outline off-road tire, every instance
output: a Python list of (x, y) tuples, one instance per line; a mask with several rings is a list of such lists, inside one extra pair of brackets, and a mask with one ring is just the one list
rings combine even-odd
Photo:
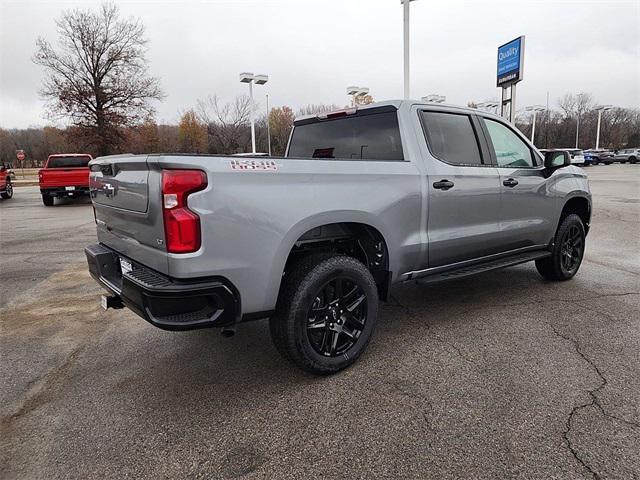
[(55, 201), (54, 197), (51, 196), (46, 194), (43, 194), (42, 197), (43, 204), (48, 207), (50, 206), (54, 206), (54, 201)]
[[(538, 272), (546, 279), (552, 281), (565, 281), (571, 279), (578, 271), (584, 256), (586, 235), (584, 226), (580, 217), (575, 214), (568, 214), (561, 222), (557, 230), (554, 240), (551, 256), (540, 259), (535, 262)], [(580, 251), (575, 265), (568, 269), (563, 263), (564, 246), (570, 232), (577, 232), (581, 241)]]
[[(375, 282), (369, 270), (358, 260), (344, 255), (321, 253), (307, 256), (298, 261), (284, 277), (275, 314), (270, 320), (270, 333), (275, 346), (282, 356), (307, 372), (320, 375), (326, 375), (335, 373), (346, 368), (355, 362), (365, 350), (372, 336), (376, 324), (378, 309), (378, 294)], [(340, 356), (330, 357), (323, 356), (314, 349), (307, 333), (307, 324), (310, 310), (318, 294), (334, 278), (346, 278), (358, 286), (363, 292), (366, 298), (366, 307), (362, 307), (366, 313), (366, 320), (363, 328), (354, 344)]]

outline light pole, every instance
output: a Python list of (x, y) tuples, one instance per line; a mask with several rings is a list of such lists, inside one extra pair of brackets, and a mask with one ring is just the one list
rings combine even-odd
[(414, 0), (401, 0), (401, 4), (403, 4), (403, 10), (404, 52), (404, 98), (409, 100), (410, 96), (410, 1)]
[(364, 96), (369, 93), (369, 87), (348, 86), (346, 90), (348, 95), (352, 97), (352, 106), (357, 106), (357, 101), (358, 97)]
[(268, 155), (271, 156), (271, 149), (270, 128), (270, 117), (269, 100), (269, 96), (270, 95), (266, 94), (266, 100), (267, 120), (267, 129), (268, 149)]
[(437, 94), (431, 94), (421, 98), (423, 102), (432, 103), (444, 103), (446, 100), (446, 96), (441, 95)]
[(268, 76), (263, 74), (258, 75), (248, 72), (242, 72), (239, 76), (241, 83), (248, 83), (249, 87), (250, 103), (251, 101), (250, 110), (251, 133), (252, 145), (252, 153), (255, 154), (256, 153), (255, 130), (254, 109), (253, 94), (253, 83), (258, 85), (262, 85), (266, 84), (268, 80)]
[(533, 105), (535, 106), (529, 106), (525, 107), (526, 112), (527, 111), (533, 111), (532, 128), (531, 139), (531, 143), (534, 144), (535, 134), (536, 122), (536, 118), (537, 112), (544, 111), (546, 107), (538, 105)]
[(595, 108), (598, 112), (597, 132), (596, 135), (596, 144), (595, 149), (598, 150), (599, 148), (600, 133), (601, 121), (602, 112), (606, 110), (610, 110), (614, 107), (611, 105), (600, 105)]

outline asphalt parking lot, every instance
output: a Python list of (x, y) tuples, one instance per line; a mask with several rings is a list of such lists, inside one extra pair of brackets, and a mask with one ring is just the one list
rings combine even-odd
[(315, 378), (284, 363), (271, 344), (265, 322), (242, 325), (235, 337), (225, 340), (216, 330), (174, 333), (158, 330), (126, 310), (104, 312), (99, 307), (100, 290), (86, 271), (82, 247), (95, 240), (93, 216), (89, 203), (67, 201), (53, 208), (43, 207), (36, 187), (17, 188), (13, 200), (0, 202), (0, 354), (0, 410), (0, 478), (381, 478), (616, 478), (640, 478), (640, 165), (612, 165), (587, 168), (594, 197), (594, 211), (584, 264), (576, 278), (564, 284), (544, 283), (532, 263), (438, 286), (407, 284), (393, 288), (393, 301), (383, 306), (378, 330), (365, 356), (353, 367), (333, 377)]

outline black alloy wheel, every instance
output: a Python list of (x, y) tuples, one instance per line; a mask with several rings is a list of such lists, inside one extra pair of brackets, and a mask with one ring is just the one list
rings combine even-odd
[(346, 277), (338, 277), (324, 284), (317, 294), (308, 314), (306, 330), (309, 343), (317, 353), (326, 357), (338, 357), (350, 350), (357, 341), (366, 325), (367, 317), (367, 300), (364, 291), (357, 283)]
[(583, 234), (578, 225), (571, 225), (567, 231), (562, 242), (561, 251), (561, 262), (562, 268), (567, 275), (573, 276), (576, 272), (579, 265), (582, 259), (584, 251), (584, 241)]
[(275, 347), (287, 359), (307, 372), (323, 375), (335, 373), (353, 364), (366, 349), (375, 328), (378, 310), (378, 290), (372, 274), (364, 264), (355, 258), (340, 254), (320, 252), (316, 254), (312, 253), (294, 262), (284, 275), (275, 314), (269, 319), (270, 331)]
[(557, 230), (551, 249), (550, 256), (536, 260), (535, 264), (538, 271), (545, 279), (553, 281), (565, 281), (573, 278), (579, 270), (584, 256), (586, 236), (585, 227), (580, 217), (575, 214), (570, 214), (563, 218)]

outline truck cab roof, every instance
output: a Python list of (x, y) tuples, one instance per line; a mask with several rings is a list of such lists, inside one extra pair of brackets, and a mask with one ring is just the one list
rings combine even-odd
[(294, 122), (295, 125), (312, 121), (330, 118), (334, 116), (338, 116), (351, 114), (372, 109), (387, 109), (391, 107), (398, 110), (404, 107), (410, 108), (415, 105), (434, 108), (443, 109), (468, 113), (481, 113), (486, 116), (498, 118), (503, 118), (491, 113), (463, 106), (443, 103), (431, 103), (420, 100), (414, 100), (410, 99), (406, 100), (396, 99), (372, 103), (365, 105), (359, 105), (329, 112), (325, 112), (297, 117)]

